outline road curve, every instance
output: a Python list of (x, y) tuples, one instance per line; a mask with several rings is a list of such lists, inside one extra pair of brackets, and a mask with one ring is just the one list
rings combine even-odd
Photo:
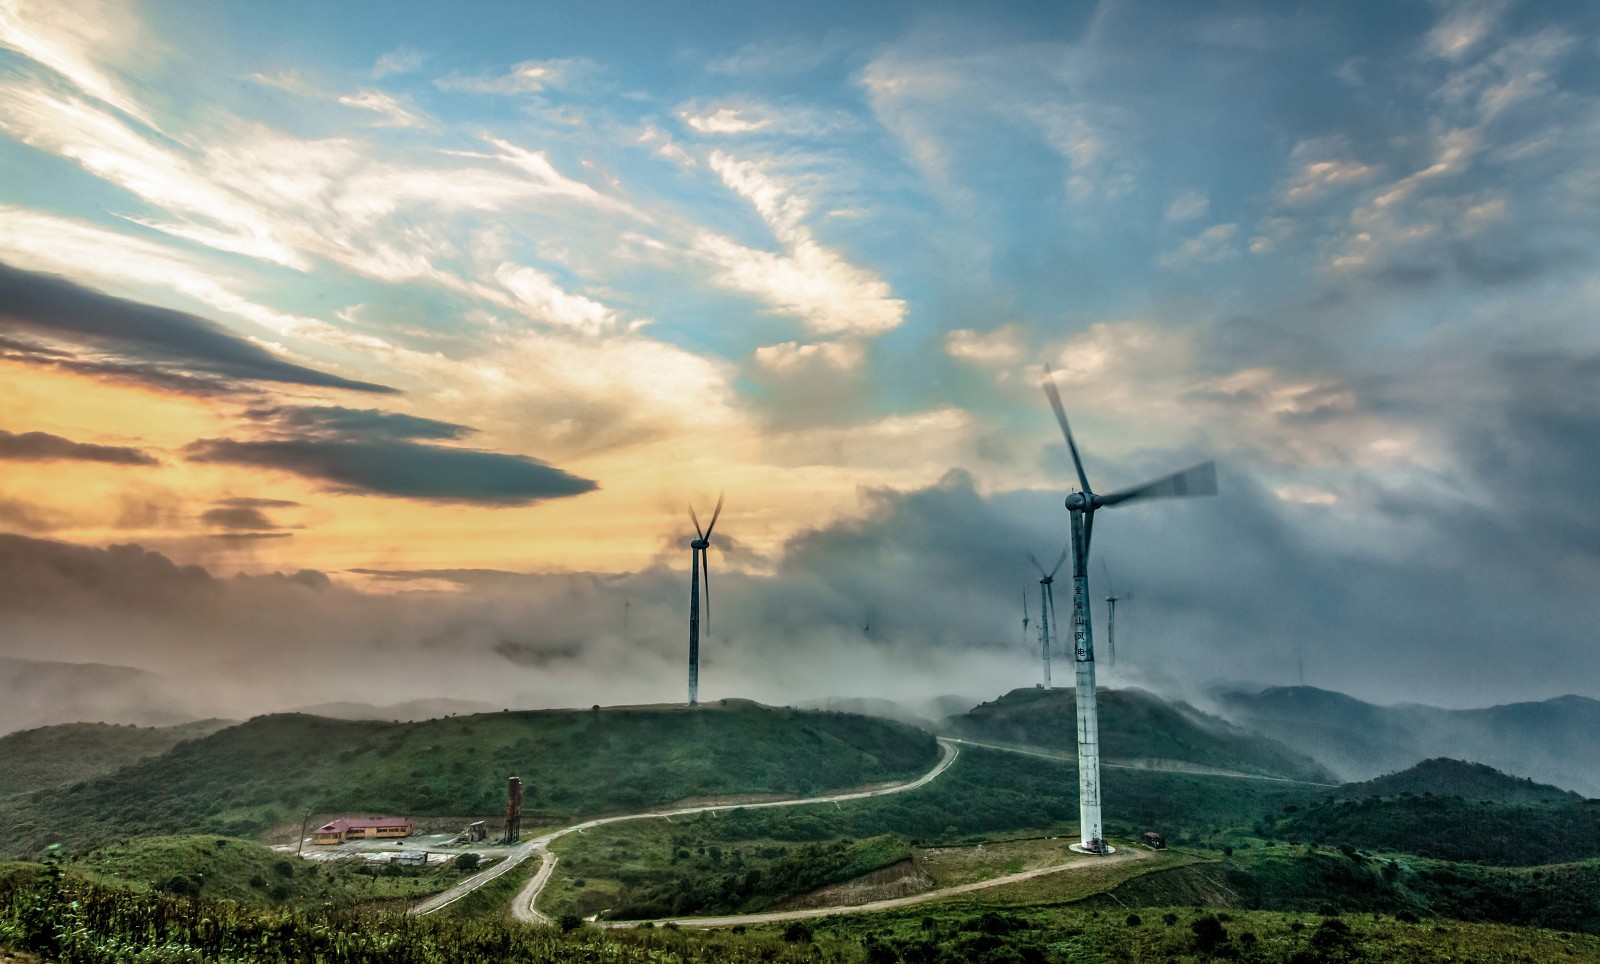
[(714, 928), (724, 926), (773, 923), (846, 914), (866, 913), (897, 909), (1076, 869), (1145, 858), (1148, 852), (1138, 849), (1120, 849), (1116, 854), (1102, 857), (1084, 856), (1070, 862), (897, 898), (893, 898), (859, 904), (717, 917), (692, 917), (664, 919), (653, 921), (596, 921), (596, 926), (616, 929), (672, 924), (682, 927)]
[[(654, 811), (594, 819), (554, 831), (533, 839), (527, 845), (527, 854), (538, 853), (542, 860), (539, 870), (512, 902), (513, 918), (521, 922), (548, 924), (551, 920), (536, 908), (536, 901), (550, 880), (558, 860), (547, 848), (550, 843), (569, 834), (619, 822), (692, 815), (709, 812), (814, 805), (878, 797), (914, 790), (924, 786), (944, 773), (959, 755), (960, 749), (950, 740), (938, 738), (941, 754), (939, 762), (929, 771), (913, 781), (865, 790), (814, 797), (747, 803), (715, 804)], [(444, 906), (460, 895), (438, 906)]]

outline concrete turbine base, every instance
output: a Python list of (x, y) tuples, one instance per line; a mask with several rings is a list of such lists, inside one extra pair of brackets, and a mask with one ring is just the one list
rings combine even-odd
[(1118, 849), (1108, 844), (1103, 845), (1103, 849), (1097, 852), (1080, 843), (1070, 845), (1068, 849), (1081, 854), (1097, 856), (1108, 856), (1116, 853)]

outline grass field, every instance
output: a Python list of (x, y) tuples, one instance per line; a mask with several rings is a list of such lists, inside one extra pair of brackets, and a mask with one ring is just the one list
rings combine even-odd
[(120, 768), (145, 758), (160, 755), (184, 740), (200, 738), (232, 725), (233, 721), (211, 720), (165, 727), (145, 727), (99, 723), (77, 723), (48, 726), (0, 736), (0, 797), (79, 782)]

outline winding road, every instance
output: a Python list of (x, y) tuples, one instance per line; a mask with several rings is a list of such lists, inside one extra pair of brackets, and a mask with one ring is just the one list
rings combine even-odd
[(816, 805), (879, 797), (914, 790), (941, 776), (954, 762), (961, 751), (952, 741), (938, 738), (941, 756), (937, 764), (925, 774), (912, 781), (862, 790), (812, 797), (745, 803), (712, 804), (659, 810), (594, 819), (553, 831), (531, 839), (495, 865), (410, 908), (407, 913), (418, 916), (437, 912), (537, 855), (542, 860), (539, 870), (512, 902), (512, 914), (516, 921), (549, 924), (549, 918), (537, 909), (536, 902), (550, 880), (559, 859), (547, 849), (549, 844), (567, 835), (614, 823), (736, 810)]
[[(554, 841), (571, 834), (615, 823), (746, 809), (806, 806), (864, 799), (917, 790), (940, 776), (957, 760), (960, 744), (1072, 763), (1074, 757), (1063, 753), (939, 736), (941, 759), (931, 770), (912, 781), (869, 789), (812, 797), (745, 803), (708, 804), (592, 819), (531, 838), (497, 864), (412, 907), (407, 913), (420, 916), (441, 910), (537, 855), (541, 862), (537, 872), (515, 898), (511, 908), (513, 918), (524, 923), (550, 924), (550, 918), (536, 908), (537, 901), (550, 881), (559, 859), (548, 848)], [(599, 926), (614, 928), (636, 927), (647, 923), (673, 923), (680, 926), (709, 927), (775, 922), (895, 909), (1093, 865), (1098, 866), (1111, 861), (1142, 859), (1147, 854), (1134, 848), (1111, 857), (1089, 858), (898, 898), (853, 905), (718, 917), (698, 917), (643, 921), (599, 922)], [(1254, 775), (1195, 765), (1177, 772), (1236, 779), (1262, 780), (1317, 786), (1330, 786), (1285, 778)], [(1102, 766), (1132, 769), (1160, 769), (1130, 764), (1102, 763)]]

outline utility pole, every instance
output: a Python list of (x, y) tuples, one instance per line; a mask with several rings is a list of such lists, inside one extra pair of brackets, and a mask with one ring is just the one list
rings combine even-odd
[(302, 832), (299, 838), (296, 854), (300, 856), (303, 850), (304, 841), (307, 833), (310, 811), (308, 807), (304, 814), (302, 824)]

